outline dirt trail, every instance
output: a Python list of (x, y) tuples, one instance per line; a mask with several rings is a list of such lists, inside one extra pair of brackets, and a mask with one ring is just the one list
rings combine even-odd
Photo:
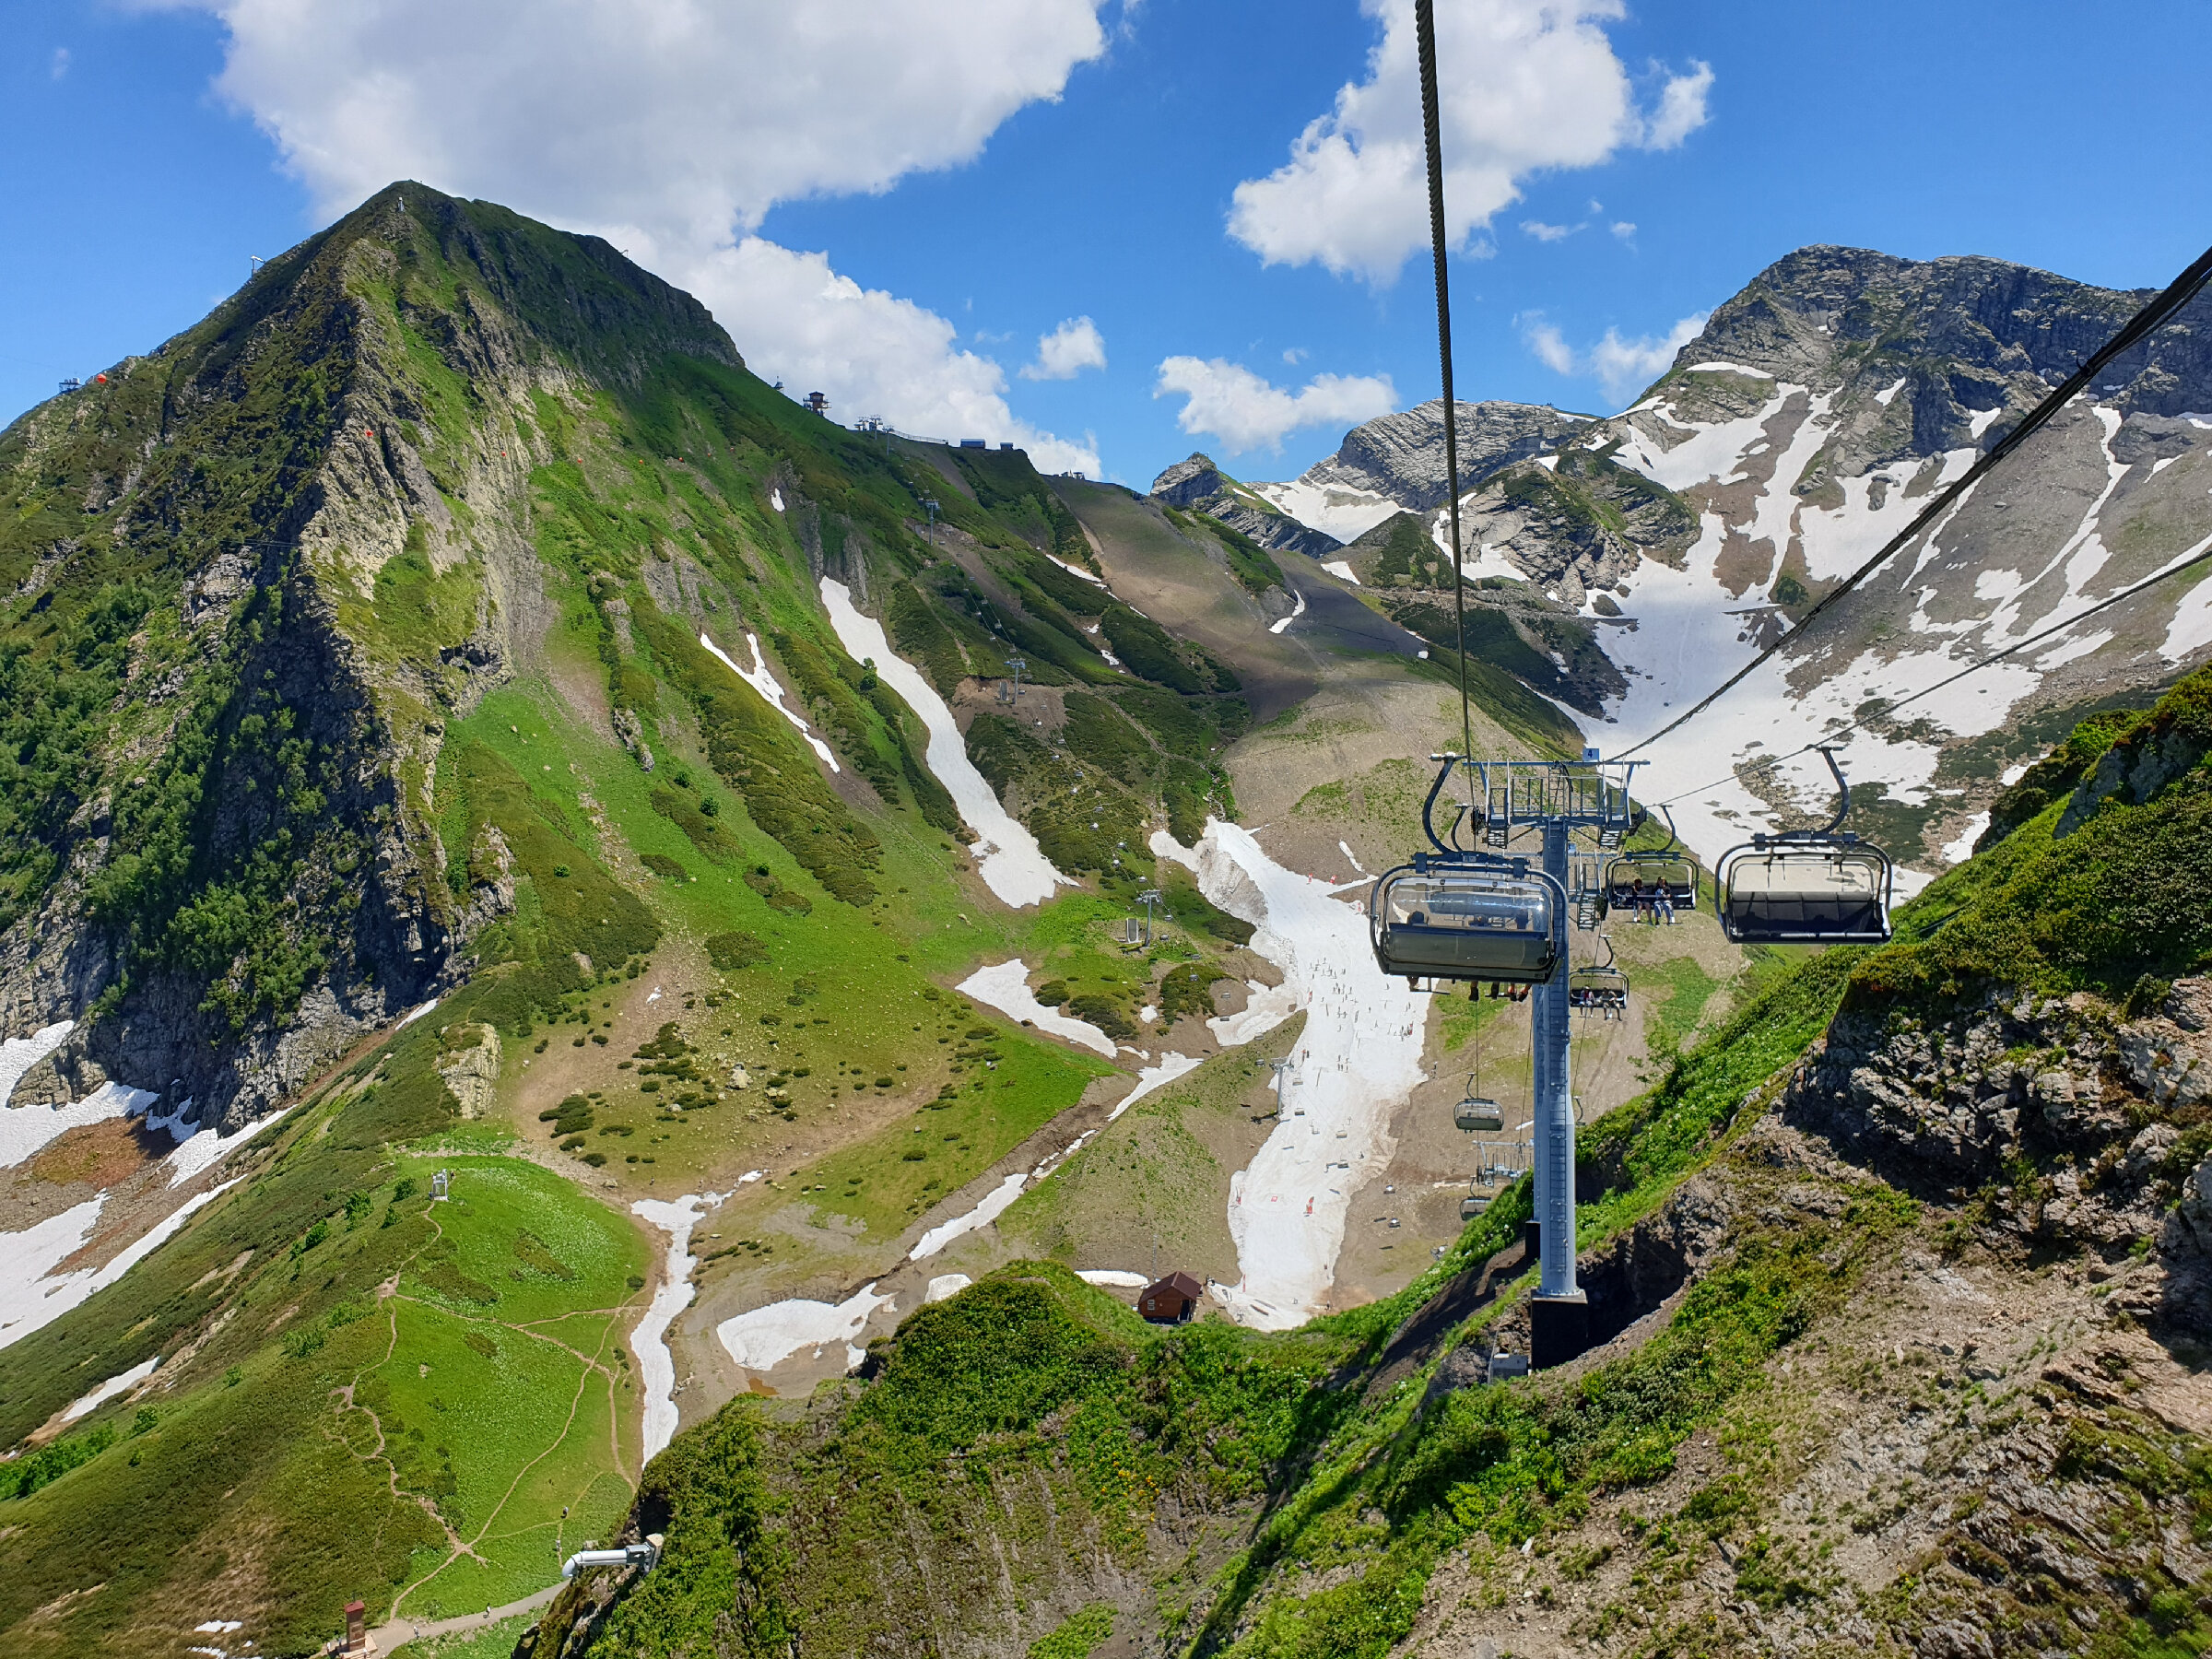
[(558, 1583), (520, 1600), (478, 1613), (424, 1622), (400, 1618), (371, 1630), (377, 1653), (388, 1654), (400, 1644), (485, 1629), (513, 1617), (537, 1610), (550, 1604), (563, 1585)]

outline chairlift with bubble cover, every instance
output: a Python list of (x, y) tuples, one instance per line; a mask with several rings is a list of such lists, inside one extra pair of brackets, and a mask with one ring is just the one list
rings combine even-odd
[(1559, 959), (1554, 922), (1567, 906), (1566, 895), (1559, 884), (1522, 859), (1507, 859), (1445, 843), (1436, 833), (1431, 816), (1440, 792), (1459, 758), (1447, 756), (1423, 807), (1423, 828), (1436, 849), (1379, 877), (1368, 902), (1371, 946), (1380, 970), (1415, 984), (1423, 979), (1532, 985), (1549, 981)]
[(1609, 935), (1599, 935), (1606, 952), (1604, 962), (1575, 969), (1570, 972), (1568, 987), (1570, 1008), (1587, 1014), (1598, 1014), (1608, 1018), (1625, 1016), (1628, 1008), (1630, 983), (1627, 974), (1618, 967)]
[(1618, 853), (1608, 861), (1604, 879), (1605, 909), (1608, 912), (1624, 911), (1633, 914), (1644, 906), (1654, 906), (1663, 895), (1677, 912), (1696, 909), (1700, 888), (1698, 865), (1680, 842), (1670, 813), (1664, 806), (1659, 809), (1666, 820), (1670, 839), (1664, 848)]
[(1501, 1108), (1496, 1100), (1479, 1093), (1479, 1047), (1477, 1068), (1470, 1074), (1465, 1096), (1455, 1105), (1453, 1113), (1456, 1128), (1468, 1133), (1497, 1133), (1503, 1127)]
[(1849, 786), (1830, 747), (1818, 748), (1835, 778), (1841, 797), (1836, 818), (1821, 830), (1755, 835), (1750, 842), (1729, 850), (1714, 867), (1721, 924), (1730, 941), (1744, 944), (1880, 944), (1891, 938), (1892, 862), (1882, 850), (1841, 829), (1850, 810)]

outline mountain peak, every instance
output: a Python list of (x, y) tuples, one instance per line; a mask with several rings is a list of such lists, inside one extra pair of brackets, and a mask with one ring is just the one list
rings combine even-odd
[(1179, 507), (1189, 508), (1221, 492), (1223, 488), (1221, 476), (1210, 457), (1201, 452), (1194, 452), (1188, 458), (1163, 470), (1154, 480), (1147, 493)]
[[(1443, 406), (1441, 397), (1367, 422), (1347, 433), (1336, 453), (1317, 464), (1292, 483), (1252, 486), (1277, 509), (1343, 540), (1350, 540), (1400, 511), (1430, 512), (1443, 505), (1449, 493), (1443, 451)], [(1594, 418), (1539, 405), (1498, 400), (1455, 404), (1459, 480), (1464, 492), (1505, 467), (1552, 450)]]
[[(2070, 374), (2149, 299), (2152, 289), (2112, 290), (1993, 257), (1963, 254), (1919, 262), (1864, 249), (1814, 244), (1783, 255), (1713, 312), (1700, 334), (1677, 352), (1670, 376), (1707, 361), (1736, 364), (1826, 393), (1855, 378), (1877, 376), (1879, 385), (1936, 368), (1955, 381), (1964, 407), (1986, 410), (2008, 389), (2028, 397), (2027, 376), (2052, 387)], [(2171, 326), (2113, 364), (2106, 379), (2127, 410), (2171, 417), (2212, 406), (2212, 328), (2201, 321)], [(2199, 319), (2212, 318), (2200, 301), (2192, 310)]]

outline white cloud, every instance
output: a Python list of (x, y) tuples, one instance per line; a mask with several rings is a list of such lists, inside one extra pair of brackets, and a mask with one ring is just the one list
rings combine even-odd
[(1622, 339), (1615, 327), (1610, 327), (1588, 355), (1588, 367), (1609, 395), (1619, 401), (1654, 380), (1669, 367), (1677, 352), (1701, 331), (1709, 313), (1700, 312), (1680, 319), (1664, 337), (1642, 336), (1632, 340)]
[(1705, 124), (1709, 117), (1707, 97), (1715, 77), (1710, 65), (1693, 62), (1693, 74), (1669, 78), (1663, 90), (1659, 111), (1650, 119), (1642, 138), (1643, 147), (1660, 151), (1677, 147), (1688, 135)]
[(1617, 238), (1625, 241), (1633, 238), (1638, 228), (1634, 222), (1623, 220), (1615, 222), (1610, 228), (1611, 234)]
[(1185, 400), (1177, 423), (1185, 433), (1217, 435), (1236, 453), (1265, 446), (1277, 451), (1291, 430), (1324, 424), (1355, 425), (1394, 409), (1398, 399), (1389, 376), (1317, 375), (1295, 394), (1279, 388), (1245, 368), (1224, 359), (1170, 357), (1159, 365), (1154, 396), (1182, 394)]
[(1064, 320), (1052, 333), (1039, 337), (1037, 359), (1018, 371), (1023, 378), (1034, 381), (1073, 379), (1085, 369), (1104, 369), (1108, 366), (1102, 336), (1088, 315)]
[(1563, 375), (1572, 375), (1577, 369), (1574, 354), (1557, 327), (1532, 316), (1524, 325), (1524, 340), (1534, 354), (1547, 367)]
[[(1449, 234), (1454, 247), (1476, 253), (1475, 235), (1520, 196), (1519, 181), (1536, 170), (1596, 166), (1623, 147), (1673, 147), (1703, 121), (1713, 72), (1702, 64), (1664, 84), (1654, 115), (1638, 110), (1628, 76), (1601, 25), (1624, 16), (1623, 0), (1446, 0), (1436, 16)], [(1313, 120), (1293, 144), (1288, 162), (1269, 176), (1236, 186), (1229, 230), (1268, 263), (1312, 264), (1382, 285), (1394, 280), (1408, 254), (1427, 242), (1429, 227), (1412, 0), (1362, 0), (1363, 9), (1382, 22), (1382, 37), (1370, 53), (1367, 79), (1340, 88), (1333, 111)]]
[(1580, 224), (1570, 226), (1550, 224), (1538, 220), (1531, 219), (1524, 221), (1521, 227), (1524, 233), (1542, 242), (1555, 242), (1569, 238), (1586, 226)]
[(1308, 349), (1300, 347), (1287, 347), (1282, 353), (1282, 360), (1288, 366), (1295, 366), (1311, 355)]
[(832, 418), (847, 424), (863, 416), (880, 416), (903, 431), (929, 437), (1019, 441), (1041, 470), (1100, 470), (1094, 445), (1072, 443), (1041, 431), (1014, 417), (1004, 397), (1007, 379), (999, 363), (958, 347), (952, 323), (920, 305), (837, 274), (823, 253), (798, 253), (757, 236), (669, 269), (667, 276), (708, 303), (747, 352), (748, 366), (765, 378), (782, 381), (794, 396), (820, 389), (830, 399)]
[(65, 76), (72, 62), (72, 54), (67, 47), (56, 47), (53, 53), (50, 62), (50, 78), (58, 81)]
[(218, 15), (231, 35), (218, 89), (253, 115), (328, 215), (341, 212), (398, 176), (577, 223), (640, 226), (662, 241), (719, 242), (755, 227), (774, 203), (818, 194), (884, 190), (907, 173), (969, 162), (1003, 121), (1030, 101), (1058, 98), (1073, 67), (1105, 51), (1096, 0), (939, 0), (935, 4), (806, 6), (774, 0), (171, 0)]
[(707, 302), (759, 371), (827, 392), (845, 414), (881, 413), (912, 430), (1028, 441), (1038, 460), (1098, 470), (1092, 450), (1033, 432), (1007, 409), (999, 365), (956, 347), (952, 324), (924, 309), (836, 275), (824, 255), (785, 250), (749, 234), (774, 203), (814, 195), (888, 190), (906, 174), (967, 163), (1005, 119), (1030, 101), (1057, 99), (1074, 68), (1106, 51), (1100, 0), (941, 0), (871, 6), (794, 5), (782, 0), (139, 0), (214, 13), (230, 33), (218, 91), (251, 114), (329, 218), (400, 177), (500, 203), (571, 229), (594, 231)]
[(1680, 319), (1664, 337), (1622, 338), (1617, 328), (1608, 327), (1602, 338), (1585, 352), (1577, 352), (1541, 312), (1526, 312), (1516, 318), (1525, 345), (1539, 360), (1558, 374), (1594, 378), (1617, 404), (1665, 371), (1681, 347), (1698, 335), (1710, 313), (1699, 312)]

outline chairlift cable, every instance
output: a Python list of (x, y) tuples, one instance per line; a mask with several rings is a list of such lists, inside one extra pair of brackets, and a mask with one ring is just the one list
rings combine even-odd
[(1721, 685), (1675, 720), (1613, 758), (1627, 759), (1674, 732), (1702, 712), (1781, 651), (1805, 635), (1815, 620), (1912, 542), (1990, 471), (2090, 385), (2105, 366), (2169, 322), (2212, 277), (2212, 248), (2208, 250), (2131, 319), (2061, 385), (2050, 394), (1962, 475), (1924, 507), (1909, 524), (1843, 581), (1818, 599), (1799, 621)]
[[(1764, 759), (1770, 768), (1830, 745), (1851, 733), (1869, 728), (1872, 722), (1922, 700), (1971, 675), (2040, 643), (2176, 575), (2212, 561), (2212, 546), (2207, 546), (2192, 556), (2169, 566), (2067, 618), (1964, 667), (1947, 677), (1885, 706), (1877, 713), (1854, 720), (1794, 750)], [(1726, 777), (1687, 790), (1653, 805), (1662, 809), (1735, 780), (1734, 771)]]
[(1460, 493), (1456, 453), (1455, 400), (1448, 290), (1447, 245), (1433, 9), (1433, 0), (1416, 0), (1416, 19), (1439, 340), (1447, 478), (1451, 561), (1453, 565), (1459, 690), (1463, 715), (1463, 758), (1472, 759), (1471, 723), (1460, 525)]

